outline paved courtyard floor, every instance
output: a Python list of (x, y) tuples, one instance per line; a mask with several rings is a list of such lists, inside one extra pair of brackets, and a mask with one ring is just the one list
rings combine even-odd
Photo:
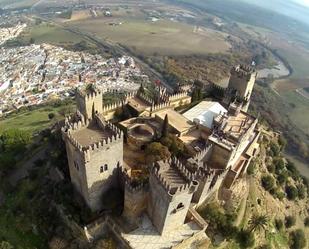
[(178, 245), (180, 243), (184, 240), (190, 237), (195, 233), (201, 231), (201, 228), (194, 222), (190, 222), (173, 231), (161, 236), (151, 222), (147, 215), (143, 215), (139, 222), (139, 227), (135, 230), (127, 234), (121, 234), (129, 242), (131, 247), (135, 249), (168, 249), (172, 246)]

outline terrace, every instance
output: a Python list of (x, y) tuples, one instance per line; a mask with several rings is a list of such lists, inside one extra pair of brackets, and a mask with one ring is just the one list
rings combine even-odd
[(112, 137), (114, 135), (113, 131), (109, 128), (107, 126), (104, 130), (98, 125), (94, 122), (92, 122), (86, 127), (84, 127), (72, 133), (72, 137), (76, 139), (77, 142), (84, 148), (96, 143), (97, 143)]

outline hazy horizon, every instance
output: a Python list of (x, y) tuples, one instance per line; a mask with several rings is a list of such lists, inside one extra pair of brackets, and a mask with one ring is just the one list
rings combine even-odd
[(271, 10), (276, 12), (293, 18), (309, 25), (309, 0), (270, 0), (272, 1), (266, 0), (239, 0), (246, 3), (247, 3), (256, 5), (263, 8)]

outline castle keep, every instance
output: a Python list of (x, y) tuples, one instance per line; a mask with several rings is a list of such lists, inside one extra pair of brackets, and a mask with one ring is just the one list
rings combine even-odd
[[(179, 92), (168, 94), (165, 88), (160, 87), (152, 98), (146, 95), (143, 88), (136, 92), (129, 93), (115, 104), (104, 105), (103, 93), (95, 87), (77, 91), (76, 98), (78, 111), (75, 115), (66, 118), (62, 133), (65, 142), (72, 184), (81, 195), (92, 211), (97, 212), (105, 208), (103, 203), (113, 195), (112, 189), (120, 189), (123, 193), (123, 211), (117, 222), (110, 217), (105, 218), (102, 226), (110, 228), (125, 248), (157, 248), (188, 248), (197, 241), (209, 241), (205, 233), (207, 224), (195, 210), (212, 198), (221, 198), (219, 193), (227, 194), (236, 180), (244, 175), (251, 160), (259, 152), (257, 118), (247, 113), (256, 75), (255, 70), (245, 66), (237, 66), (232, 69), (229, 85), (222, 103), (210, 101), (203, 101), (183, 114), (178, 113), (174, 108), (192, 103), (189, 92), (180, 88)], [(144, 164), (137, 159), (136, 154), (143, 154), (148, 145), (163, 135), (162, 128), (168, 117), (168, 131), (193, 154), (189, 159), (175, 157)], [(84, 227), (86, 236), (89, 240), (96, 239), (101, 229), (99, 224)], [(134, 115), (120, 122), (113, 122), (116, 112), (126, 108)], [(127, 227), (122, 232), (121, 227)], [(120, 228), (115, 230), (120, 223)]]
[(242, 110), (247, 111), (249, 107), (250, 103), (250, 100), (254, 85), (257, 77), (257, 73), (254, 68), (244, 65), (238, 65), (234, 67), (233, 67), (230, 72), (230, 79), (228, 85), (228, 89), (230, 92), (230, 97), (237, 98), (243, 102)]
[[(100, 210), (102, 207), (102, 195), (110, 188), (117, 185), (117, 168), (121, 166), (123, 162), (123, 134), (117, 127), (110, 123), (105, 121), (99, 111), (103, 109), (97, 105), (102, 102), (102, 95), (99, 91), (83, 95), (79, 92), (77, 97), (78, 107), (82, 107), (77, 115), (76, 120), (72, 119), (66, 119), (65, 126), (62, 130), (66, 146), (71, 179), (76, 189), (84, 198), (89, 207), (93, 210)], [(91, 104), (94, 109), (89, 113)], [(84, 99), (79, 99), (83, 96)]]

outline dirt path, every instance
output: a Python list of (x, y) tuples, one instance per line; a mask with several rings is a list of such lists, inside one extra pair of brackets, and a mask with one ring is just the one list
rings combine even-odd
[(242, 198), (240, 206), (240, 211), (239, 209), (238, 215), (234, 223), (234, 225), (238, 227), (241, 223), (242, 222), (246, 212), (247, 202), (247, 201), (249, 194), (249, 181), (247, 177), (246, 179), (246, 184), (247, 186), (245, 196)]

